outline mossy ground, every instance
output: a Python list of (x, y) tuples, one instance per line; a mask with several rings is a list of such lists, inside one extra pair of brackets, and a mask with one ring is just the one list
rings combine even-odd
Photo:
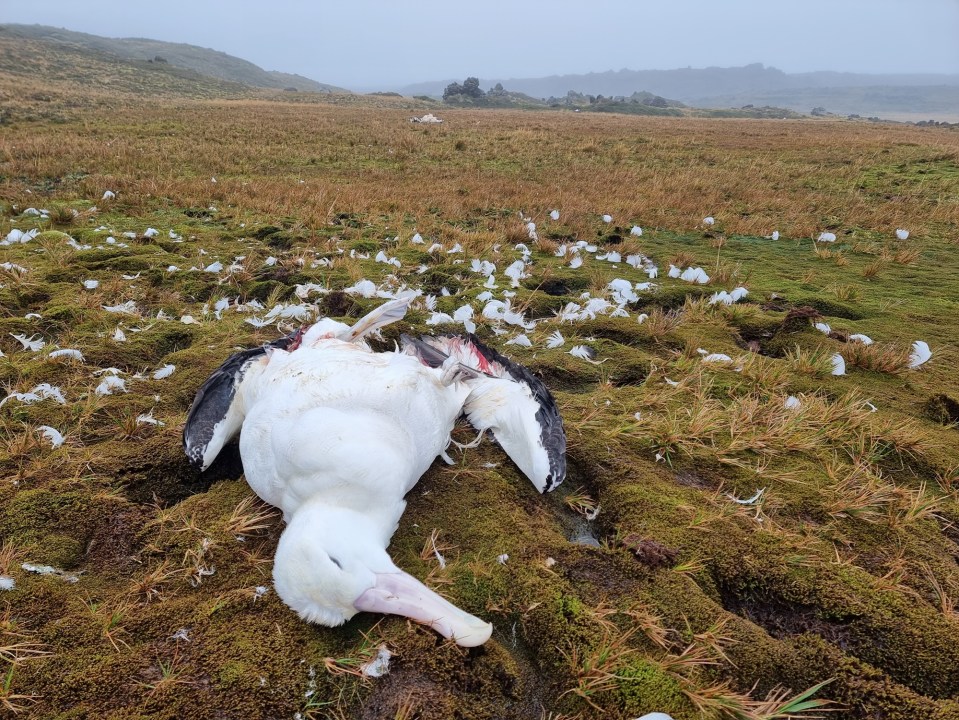
[[(761, 715), (751, 702), (782, 686), (795, 693), (832, 677), (821, 694), (840, 703), (834, 718), (959, 718), (959, 532), (959, 439), (951, 409), (957, 404), (959, 182), (954, 174), (926, 171), (958, 161), (959, 136), (944, 130), (790, 122), (740, 123), (460, 111), (441, 128), (411, 129), (401, 111), (258, 103), (161, 105), (152, 112), (72, 110), (75, 122), (19, 122), (0, 138), (4, 237), (11, 228), (46, 230), (30, 243), (0, 248), (0, 261), (26, 267), (0, 276), (0, 380), (8, 392), (26, 392), (44, 381), (62, 387), (67, 404), (6, 402), (0, 410), (0, 559), (17, 588), (1, 592), (3, 642), (39, 642), (48, 655), (3, 666), (8, 700), (38, 718), (393, 717), (447, 718), (630, 717), (660, 709), (681, 718)], [(481, 321), (478, 334), (542, 376), (559, 402), (569, 438), (569, 477), (553, 495), (539, 496), (497, 447), (487, 442), (431, 469), (414, 490), (390, 551), (397, 563), (495, 626), (485, 647), (464, 651), (401, 619), (362, 616), (336, 630), (303, 624), (267, 587), (281, 520), (274, 516), (243, 524), (249, 488), (226, 467), (204, 479), (190, 469), (179, 445), (182, 426), (197, 387), (232, 350), (274, 339), (285, 327), (254, 328), (232, 308), (216, 320), (211, 305), (220, 298), (292, 303), (296, 285), (314, 281), (337, 291), (365, 278), (453, 293), (437, 300), (443, 312), (475, 300), (485, 279), (458, 261), (475, 257), (497, 262), (501, 287), (518, 241), (530, 245), (533, 264), (513, 303), (544, 322), (529, 334), (535, 347), (507, 346)], [(644, 282), (641, 271), (590, 258), (575, 272), (553, 252), (557, 244), (580, 239), (654, 258), (662, 275), (625, 317), (559, 324), (553, 312), (619, 277)], [(887, 345), (925, 339), (935, 354), (922, 369), (887, 373), (851, 368), (843, 378), (800, 366), (794, 352), (840, 352), (846, 343), (790, 320), (789, 310), (812, 307), (840, 334), (861, 332)], [(383, 642), (395, 652), (389, 676), (365, 684), (347, 671)], [(314, 299), (324, 314), (357, 318), (380, 301), (336, 293)], [(670, 260), (703, 266), (715, 281), (703, 289), (664, 277)], [(94, 369), (122, 370), (130, 393), (99, 397)], [(751, 291), (745, 302), (729, 308), (706, 307), (702, 296), (740, 284)], [(426, 332), (428, 313), (418, 307), (385, 334), (384, 348), (402, 332)], [(841, 231), (831, 256), (814, 252), (811, 235), (827, 227)], [(676, 311), (673, 325), (638, 324), (638, 312)], [(23, 561), (52, 564), (78, 579), (25, 572)], [(592, 365), (565, 352), (573, 343), (593, 346), (602, 364)], [(732, 355), (734, 366), (704, 366), (697, 349)], [(241, 257), (242, 269), (219, 273), (188, 270)], [(49, 347), (33, 354), (10, 334), (40, 335)], [(52, 345), (81, 350), (86, 361), (46, 358)], [(36, 428), (57, 427), (67, 442), (52, 450)], [(584, 496), (601, 510), (591, 522), (572, 510)], [(526, 238), (520, 211), (537, 220), (540, 243)], [(372, 261), (380, 247), (401, 260), (401, 269)], [(103, 308), (133, 300), (137, 315), (117, 315)], [(563, 348), (545, 349), (545, 339), (557, 328), (567, 339)], [(51, 209), (51, 221), (20, 214), (28, 206)], [(789, 393), (804, 405), (792, 416), (781, 407)], [(447, 563), (440, 569), (431, 550), (434, 531)], [(760, 488), (766, 489), (758, 506), (737, 504)], [(906, 243), (892, 239), (897, 224), (914, 231)], [(152, 380), (153, 370), (174, 363), (170, 378)], [(628, 236), (633, 222), (648, 226), (642, 238)], [(707, 233), (699, 223), (709, 213), (719, 220)], [(136, 423), (146, 412), (165, 425)], [(409, 244), (417, 229), (428, 244)]]

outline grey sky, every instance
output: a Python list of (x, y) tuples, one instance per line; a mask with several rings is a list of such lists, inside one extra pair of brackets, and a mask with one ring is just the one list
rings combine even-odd
[(354, 89), (370, 89), (470, 75), (507, 78), (612, 70), (743, 65), (757, 61), (790, 72), (825, 70), (883, 73), (959, 73), (959, 0), (613, 0), (487, 0), (483, 2), (460, 0), (341, 0), (337, 2), (224, 0), (34, 0), (19, 4), (8, 0), (0, 13), (0, 22), (40, 23), (112, 37), (146, 37), (209, 47), (247, 59), (266, 69), (300, 73), (313, 79)]

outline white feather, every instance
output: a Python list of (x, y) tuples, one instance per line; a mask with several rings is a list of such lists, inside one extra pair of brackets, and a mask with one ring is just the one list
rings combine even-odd
[(153, 379), (159, 380), (164, 379), (172, 375), (176, 368), (176, 366), (172, 364), (166, 364), (161, 368), (155, 371), (153, 375)]
[(46, 425), (42, 425), (37, 428), (48, 441), (50, 441), (52, 447), (55, 449), (61, 446), (64, 442), (64, 436), (56, 429)]
[(58, 349), (50, 353), (48, 357), (52, 359), (67, 358), (74, 359), (82, 362), (84, 361), (84, 357), (80, 351), (75, 349)]
[(833, 369), (831, 373), (832, 375), (837, 376), (845, 375), (845, 362), (843, 356), (837, 353), (831, 358)]
[(909, 357), (909, 368), (913, 369), (917, 368), (926, 362), (931, 358), (932, 354), (927, 342), (919, 340), (912, 343), (912, 351)]

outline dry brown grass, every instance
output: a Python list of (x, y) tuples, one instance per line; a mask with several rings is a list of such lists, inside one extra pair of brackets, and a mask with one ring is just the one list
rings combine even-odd
[[(132, 211), (154, 196), (180, 207), (207, 207), (211, 202), (273, 217), (296, 216), (308, 229), (324, 227), (337, 211), (393, 217), (400, 211), (420, 217), (461, 217), (479, 205), (524, 208), (539, 223), (548, 211), (543, 202), (564, 208), (563, 228), (585, 238), (597, 208), (602, 207), (619, 220), (642, 216), (644, 226), (695, 228), (708, 208), (723, 222), (726, 234), (765, 235), (774, 224), (793, 237), (809, 237), (822, 228), (809, 206), (840, 209), (845, 224), (885, 232), (904, 217), (923, 221), (911, 229), (919, 237), (929, 227), (957, 221), (954, 205), (935, 202), (929, 193), (905, 193), (894, 203), (879, 203), (855, 183), (880, 152), (889, 154), (888, 163), (907, 164), (939, 137), (943, 152), (949, 147), (947, 131), (905, 126), (872, 127), (853, 123), (792, 123), (787, 134), (779, 122), (658, 118), (600, 115), (445, 109), (443, 127), (410, 129), (406, 107), (349, 107), (365, 99), (334, 97), (335, 104), (238, 100), (155, 103), (147, 120), (134, 102), (112, 101), (112, 121), (174, 130), (152, 133), (150, 143), (143, 143), (133, 134), (116, 136), (109, 145), (77, 125), (6, 127), (0, 149), (8, 159), (6, 175), (21, 179), (5, 188), (9, 198), (45, 177), (68, 177), (80, 165), (90, 173), (75, 181), (77, 192), (96, 198), (109, 186)], [(605, 153), (583, 152), (585, 145), (606, 148), (637, 132), (657, 138), (627, 162), (610, 165)], [(757, 163), (755, 158), (773, 153), (809, 183), (782, 184), (777, 163)], [(250, 184), (243, 178), (248, 167), (274, 167), (272, 175)], [(489, 220), (518, 238), (525, 233), (514, 218)], [(424, 221), (418, 229), (426, 237), (443, 223)], [(714, 147), (709, 159), (689, 150), (705, 144)], [(148, 173), (127, 173), (131, 165), (151, 169)], [(264, 113), (270, 113), (269, 135), (264, 135)], [(90, 95), (71, 91), (86, 106)], [(738, 207), (763, 208), (744, 216)], [(188, 121), (191, 132), (177, 132)], [(451, 171), (436, 174), (438, 164)], [(219, 181), (211, 185), (210, 168)], [(641, 200), (632, 189), (643, 187)]]
[(651, 339), (657, 342), (662, 341), (667, 335), (675, 330), (683, 321), (683, 314), (681, 310), (663, 310), (659, 308), (655, 308), (648, 313), (647, 319), (643, 322), (642, 326)]
[(884, 259), (880, 258), (871, 262), (865, 266), (862, 272), (862, 275), (865, 279), (870, 280), (875, 279), (879, 275), (881, 271), (887, 267), (888, 263)]
[(869, 371), (893, 374), (902, 374), (908, 370), (910, 349), (899, 345), (874, 343), (870, 345), (858, 342), (849, 342), (841, 348), (840, 353), (848, 365), (861, 368)]

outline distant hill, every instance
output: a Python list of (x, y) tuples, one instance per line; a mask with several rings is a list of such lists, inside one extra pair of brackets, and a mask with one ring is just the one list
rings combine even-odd
[[(248, 87), (328, 93), (349, 91), (331, 85), (325, 84), (297, 75), (265, 70), (250, 62), (221, 52), (192, 45), (137, 38), (114, 39), (47, 26), (36, 25), (0, 24), (0, 40), (44, 43), (58, 53), (67, 53), (76, 59), (86, 53), (91, 53), (90, 57), (100, 63), (119, 60), (140, 65), (165, 66), (170, 69), (192, 71), (197, 76)], [(15, 71), (9, 60), (3, 64), (2, 70)]]
[(96, 104), (108, 97), (135, 99), (174, 98), (209, 99), (239, 98), (252, 96), (256, 92), (264, 92), (242, 84), (201, 75), (195, 71), (160, 63), (122, 59), (112, 54), (69, 44), (52, 45), (51, 41), (11, 37), (0, 31), (0, 96), (3, 100), (2, 119), (7, 120), (13, 107), (18, 108), (17, 116), (56, 118), (66, 107)]
[[(511, 91), (523, 93), (536, 98), (563, 97), (570, 91), (608, 97), (630, 97), (637, 92), (647, 92), (697, 107), (740, 107), (744, 105), (774, 105), (808, 113), (814, 107), (823, 106), (830, 112), (865, 115), (932, 112), (947, 115), (959, 114), (959, 75), (912, 74), (908, 75), (880, 75), (828, 72), (790, 74), (758, 63), (740, 67), (722, 68), (717, 67), (635, 71), (625, 70), (534, 78), (480, 80), (483, 88), (500, 83)], [(440, 96), (449, 82), (441, 80), (407, 86), (399, 90), (405, 94)]]

